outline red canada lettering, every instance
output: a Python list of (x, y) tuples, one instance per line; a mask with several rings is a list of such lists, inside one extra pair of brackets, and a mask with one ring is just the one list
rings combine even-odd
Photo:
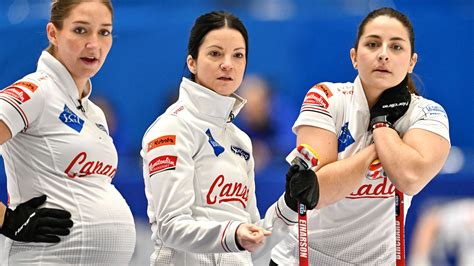
[[(87, 157), (87, 152), (81, 152), (71, 161), (65, 171), (65, 173), (69, 178), (82, 177), (88, 176), (94, 174), (105, 175), (113, 178), (116, 172), (116, 168), (108, 164), (102, 169), (104, 163), (100, 161), (86, 161)], [(77, 172), (74, 171), (73, 168), (79, 168), (81, 169)]]
[(386, 176), (384, 179), (383, 177), (383, 182), (376, 185), (370, 184), (365, 184), (359, 187), (359, 188), (356, 192), (352, 192), (347, 198), (353, 199), (364, 198), (387, 198), (392, 197), (394, 196), (395, 188), (393, 184), (388, 185), (388, 179)]
[(248, 200), (249, 189), (244, 184), (236, 182), (232, 183), (225, 183), (225, 178), (223, 175), (219, 175), (212, 183), (206, 197), (207, 204), (214, 204), (218, 203), (235, 201), (239, 202), (243, 205), (244, 209)]

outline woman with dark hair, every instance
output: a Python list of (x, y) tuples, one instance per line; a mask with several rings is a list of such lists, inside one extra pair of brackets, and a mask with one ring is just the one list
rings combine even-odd
[(9, 201), (9, 210), (0, 204), (0, 210), (5, 213), (0, 232), (7, 236), (0, 265), (73, 265), (78, 264), (127, 265), (131, 259), (135, 245), (135, 230), (133, 218), (129, 207), (119, 192), (111, 183), (116, 171), (118, 157), (113, 141), (109, 135), (105, 116), (102, 110), (88, 99), (92, 91), (91, 78), (100, 70), (112, 46), (113, 9), (110, 0), (52, 0), (51, 17), (46, 29), (50, 45), (40, 56), (36, 72), (29, 74), (0, 92), (0, 139), (7, 177)]
[[(304, 196), (293, 198), (287, 193), (271, 206), (262, 221), (256, 206), (254, 175), (254, 163), (250, 138), (233, 124), (233, 120), (245, 103), (244, 99), (234, 93), (242, 82), (248, 58), (248, 40), (246, 28), (238, 18), (228, 12), (211, 12), (198, 17), (191, 31), (188, 48), (187, 67), (191, 74), (189, 79), (184, 77), (180, 85), (179, 98), (151, 126), (144, 135), (142, 145), (143, 169), (150, 222), (152, 227), (155, 250), (151, 257), (151, 265), (253, 265), (252, 260), (267, 253), (272, 246), (288, 234), (288, 227), (294, 225), (297, 219), (296, 208), (297, 200), (304, 202), (311, 208), (316, 205), (314, 197)], [(314, 187), (315, 179), (303, 177), (298, 181), (306, 187)]]
[[(411, 80), (411, 75), (417, 61), (412, 24), (406, 16), (392, 8), (381, 8), (370, 13), (360, 24), (354, 48), (350, 52), (350, 57), (358, 75), (353, 83), (319, 83), (309, 90), (303, 102), (300, 114), (293, 127), (298, 143), (308, 143), (321, 154), (320, 167), (316, 170), (321, 192), (317, 209), (308, 213), (309, 260), (311, 265), (394, 265), (397, 251), (403, 251), (396, 243), (395, 211), (396, 189), (404, 194), (404, 214), (408, 210), (411, 200), (441, 169), (448, 155), (450, 147), (448, 118), (444, 110), (439, 104), (418, 95)], [(272, 264), (287, 265), (297, 265), (297, 234), (293, 231), (290, 236), (272, 251)], [(310, 176), (315, 174), (311, 172), (290, 172), (293, 178), (305, 175)], [(403, 234), (403, 218), (400, 225), (396, 234)]]

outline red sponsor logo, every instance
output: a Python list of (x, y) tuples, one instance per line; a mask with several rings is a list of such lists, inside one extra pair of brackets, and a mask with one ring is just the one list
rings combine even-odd
[(26, 88), (33, 92), (35, 92), (38, 87), (36, 84), (29, 82), (24, 81), (20, 81), (15, 83), (11, 86), (21, 86)]
[(207, 203), (211, 205), (213, 204), (225, 202), (230, 202), (234, 201), (239, 202), (246, 208), (246, 204), (248, 200), (249, 189), (243, 184), (238, 182), (228, 183), (225, 182), (225, 178), (223, 175), (219, 175), (213, 182), (208, 192), (206, 197)]
[(4, 90), (0, 92), (0, 93), (9, 95), (10, 96), (14, 98), (23, 103), (29, 100), (30, 98), (30, 96), (21, 89), (16, 87), (9, 87)]
[(376, 184), (364, 184), (357, 189), (357, 191), (352, 192), (349, 196), (345, 197), (350, 199), (367, 198), (389, 198), (394, 196), (395, 188), (393, 184), (388, 184), (388, 179), (386, 176), (384, 179), (383, 177), (383, 182)]
[(149, 175), (151, 176), (157, 173), (170, 170), (175, 170), (176, 168), (177, 156), (167, 155), (163, 155), (165, 156), (159, 156), (152, 160), (149, 164)]
[(99, 161), (87, 161), (87, 152), (82, 152), (75, 156), (75, 157), (69, 164), (64, 173), (70, 178), (80, 177), (84, 177), (89, 176), (94, 174), (99, 175), (104, 175), (113, 178), (116, 172), (116, 168), (109, 164)]
[(307, 93), (304, 102), (304, 104), (311, 104), (319, 106), (325, 108), (327, 108), (329, 104), (328, 103), (325, 98), (318, 93), (314, 92), (312, 92), (311, 91)]
[(320, 83), (321, 84), (318, 84), (312, 87), (313, 88), (323, 91), (328, 98), (332, 97), (333, 95), (333, 94), (329, 88), (324, 84)]
[(384, 170), (381, 163), (378, 159), (377, 159), (373, 161), (369, 167), (368, 172), (366, 178), (370, 180), (374, 180), (379, 179), (386, 177)]
[(167, 136), (162, 136), (157, 138), (153, 140), (148, 143), (148, 152), (153, 149), (161, 146), (170, 145), (175, 145), (176, 143), (176, 136), (174, 135), (165, 135)]
[(179, 108), (175, 110), (175, 111), (171, 114), (176, 115), (183, 110), (184, 110), (184, 106), (180, 106)]

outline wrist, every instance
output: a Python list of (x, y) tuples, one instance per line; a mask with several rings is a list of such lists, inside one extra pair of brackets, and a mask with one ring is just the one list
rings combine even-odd
[(392, 123), (387, 120), (387, 115), (381, 115), (383, 116), (378, 116), (371, 119), (369, 124), (369, 128), (370, 132), (372, 132), (376, 129), (379, 128), (386, 127), (394, 129), (394, 127)]

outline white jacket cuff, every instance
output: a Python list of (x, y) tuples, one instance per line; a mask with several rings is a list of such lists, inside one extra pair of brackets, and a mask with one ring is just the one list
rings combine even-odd
[(279, 219), (283, 220), (287, 225), (293, 225), (297, 223), (298, 221), (298, 213), (294, 211), (289, 207), (287, 206), (284, 198), (284, 194), (282, 195), (281, 195), (277, 202), (276, 207), (275, 205), (276, 210), (275, 210), (277, 215)]
[(234, 221), (229, 221), (229, 222), (224, 230), (223, 235), (221, 239), (221, 243), (224, 250), (224, 251), (229, 252), (240, 252), (243, 251), (239, 249), (237, 245), (236, 238), (236, 233), (238, 226), (243, 223), (242, 222)]

